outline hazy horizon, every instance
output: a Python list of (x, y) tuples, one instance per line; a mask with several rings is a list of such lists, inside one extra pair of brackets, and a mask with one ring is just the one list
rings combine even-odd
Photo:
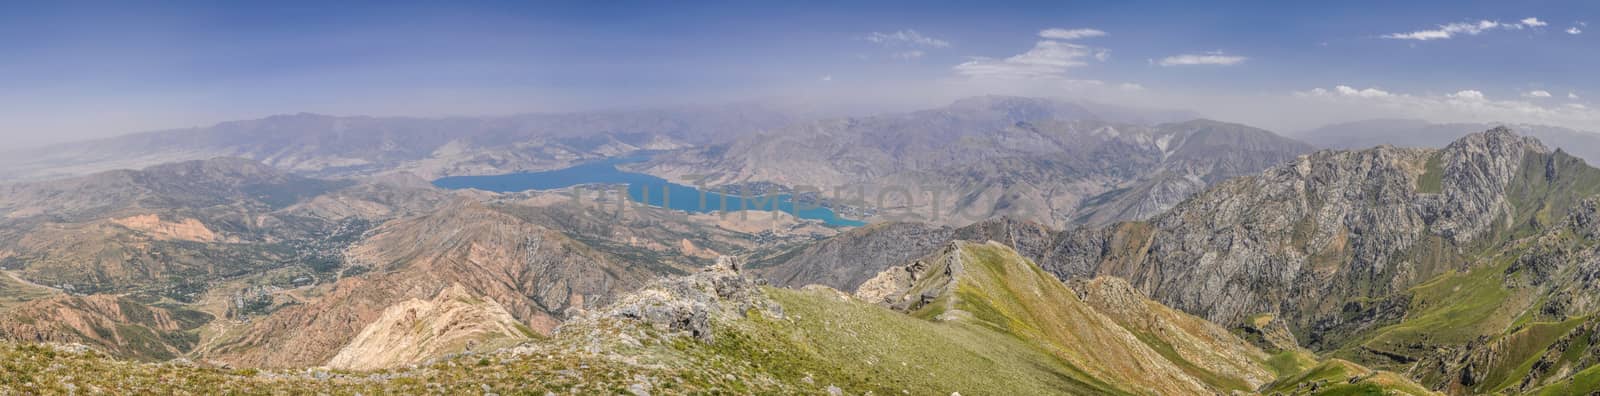
[(855, 114), (934, 107), (965, 96), (992, 94), (1066, 98), (1120, 105), (1183, 110), (1285, 133), (1337, 122), (1376, 118), (1414, 118), (1437, 122), (1517, 122), (1600, 130), (1600, 114), (1588, 97), (1600, 94), (1590, 70), (1600, 57), (1587, 26), (1598, 6), (1580, 1), (1528, 4), (1474, 3), (1244, 4), (1199, 7), (1181, 2), (1130, 4), (1067, 2), (1014, 8), (940, 4), (890, 3), (851, 6), (627, 3), (598, 8), (575, 4), (340, 4), (293, 3), (245, 7), (171, 4), (29, 7), (0, 17), (0, 80), (0, 137), (16, 148), (297, 113), (414, 117), (471, 116), (695, 105), (770, 100)]

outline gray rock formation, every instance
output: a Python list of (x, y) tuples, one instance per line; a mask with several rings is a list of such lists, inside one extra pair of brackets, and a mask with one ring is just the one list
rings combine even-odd
[(692, 275), (663, 278), (625, 296), (596, 315), (578, 319), (582, 321), (617, 319), (641, 321), (665, 332), (681, 332), (707, 343), (714, 342), (713, 319), (743, 318), (746, 313), (756, 310), (769, 317), (783, 318), (782, 307), (765, 296), (756, 282), (740, 273), (736, 259), (722, 256), (715, 265)]
[(924, 255), (949, 240), (953, 234), (953, 229), (916, 223), (888, 223), (872, 225), (849, 231), (842, 235), (805, 246), (792, 254), (781, 256), (775, 262), (755, 263), (752, 273), (779, 286), (797, 288), (812, 284), (819, 284), (842, 290), (854, 290), (861, 284), (888, 267), (905, 263), (914, 258)]

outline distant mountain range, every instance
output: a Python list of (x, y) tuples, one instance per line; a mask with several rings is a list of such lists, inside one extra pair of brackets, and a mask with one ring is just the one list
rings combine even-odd
[(1375, 119), (1335, 124), (1297, 133), (1290, 136), (1323, 148), (1346, 149), (1362, 149), (1386, 144), (1401, 147), (1440, 147), (1460, 137), (1461, 131), (1486, 130), (1501, 125), (1510, 127), (1519, 133), (1537, 138), (1552, 148), (1561, 149), (1591, 163), (1600, 163), (1600, 133), (1543, 125), (1521, 124), (1462, 123), (1434, 123), (1413, 119)]
[(73, 176), (114, 169), (140, 168), (161, 163), (227, 157), (245, 158), (304, 175), (327, 177), (363, 176), (399, 170), (430, 178), (451, 175), (497, 173), (558, 168), (583, 160), (601, 158), (639, 150), (660, 150), (726, 141), (735, 136), (789, 124), (804, 116), (757, 103), (672, 109), (523, 115), (498, 117), (419, 118), (395, 117), (348, 117), (311, 114), (280, 115), (254, 120), (227, 122), (208, 127), (155, 131), (9, 153), (0, 162), (0, 180), (23, 180)]
[(638, 166), (634, 169), (676, 180), (713, 186), (767, 183), (793, 188), (811, 187), (840, 198), (841, 203), (878, 209), (879, 218), (913, 217), (921, 221), (959, 225), (1003, 215), (1020, 216), (1059, 226), (1141, 219), (1160, 212), (1193, 193), (1226, 178), (1252, 173), (1311, 151), (1311, 146), (1243, 125), (1204, 120), (1146, 125), (1113, 122), (1078, 104), (1031, 98), (988, 96), (962, 100), (943, 108), (900, 114), (808, 122), (741, 138), (731, 143), (678, 151)]

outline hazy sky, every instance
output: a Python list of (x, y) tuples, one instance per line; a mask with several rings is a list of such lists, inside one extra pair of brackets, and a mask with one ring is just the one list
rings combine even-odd
[(554, 111), (778, 98), (836, 105), (933, 106), (966, 95), (993, 93), (1054, 96), (1191, 109), (1212, 117), (1287, 131), (1328, 122), (1371, 117), (1417, 117), (1443, 121), (1505, 121), (1534, 122), (1600, 130), (1599, 46), (1587, 23), (1599, 21), (1600, 2), (1325, 2), (1237, 2), (1199, 5), (1194, 2), (1076, 1), (1000, 4), (969, 2), (723, 2), (719, 3), (647, 2), (368, 3), (274, 2), (242, 7), (231, 2), (120, 3), (44, 2), (5, 6), (0, 19), (0, 144), (14, 147), (145, 130), (191, 126), (291, 112), (426, 116)]

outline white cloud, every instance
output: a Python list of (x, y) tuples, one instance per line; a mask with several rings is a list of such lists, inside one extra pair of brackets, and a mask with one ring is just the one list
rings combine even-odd
[(1321, 88), (1315, 88), (1309, 91), (1295, 92), (1295, 96), (1338, 96), (1368, 98), (1379, 98), (1393, 96), (1390, 92), (1375, 88), (1358, 89), (1345, 85), (1336, 85), (1332, 91)]
[(1549, 24), (1534, 17), (1528, 17), (1520, 21), (1522, 25), (1525, 25), (1529, 27), (1541, 27), (1546, 26)]
[(1549, 98), (1553, 96), (1550, 92), (1543, 90), (1534, 90), (1532, 91), (1526, 92), (1521, 96), (1528, 98)]
[(920, 58), (924, 56), (925, 52), (922, 50), (907, 50), (893, 53), (890, 56), (897, 59), (903, 59), (907, 60)]
[(1249, 58), (1241, 56), (1225, 55), (1219, 51), (1205, 54), (1186, 54), (1170, 56), (1159, 60), (1158, 64), (1165, 67), (1187, 65), (1216, 65), (1229, 66), (1238, 64), (1247, 60)]
[(1331, 92), (1323, 88), (1318, 87), (1307, 91), (1300, 91), (1294, 92), (1294, 96), (1303, 97), (1316, 97), (1329, 96)]
[(1579, 95), (1578, 95), (1574, 93), (1570, 92), (1567, 94), (1567, 98), (1572, 100), (1576, 100), (1580, 99)]
[[(924, 35), (914, 30), (908, 29), (889, 33), (873, 32), (861, 38), (866, 41), (874, 43), (886, 50), (885, 57), (901, 60), (912, 60), (919, 59), (926, 55), (928, 50), (948, 47), (952, 45), (947, 41), (933, 37)], [(869, 59), (871, 56), (861, 55), (861, 59)]]
[(1339, 113), (1346, 113), (1352, 118), (1398, 117), (1425, 119), (1436, 122), (1520, 122), (1562, 126), (1581, 129), (1600, 129), (1600, 112), (1580, 103), (1556, 103), (1548, 100), (1520, 99), (1509, 100), (1492, 98), (1478, 90), (1468, 89), (1446, 94), (1409, 94), (1383, 91), (1373, 88), (1359, 90), (1345, 86), (1337, 86), (1331, 89), (1317, 88), (1306, 91), (1294, 92), (1293, 96), (1303, 102), (1291, 107), (1301, 109), (1311, 115)]
[(820, 81), (824, 81), (825, 82), (834, 80), (832, 75), (825, 75), (821, 77), (820, 76)]
[(1103, 50), (1076, 44), (1050, 40), (1037, 41), (1033, 48), (1024, 53), (1002, 59), (983, 57), (975, 57), (954, 67), (957, 73), (970, 77), (1033, 78), (1046, 77), (1063, 77), (1069, 68), (1086, 65), (1088, 58), (1100, 59)]
[(1107, 33), (1098, 29), (1086, 28), (1074, 29), (1050, 28), (1039, 31), (1038, 35), (1043, 38), (1061, 40), (1072, 40), (1084, 38), (1098, 37), (1107, 35)]
[(1050, 28), (1039, 31), (1038, 35), (1044, 39), (1036, 42), (1033, 48), (1021, 54), (1002, 59), (986, 57), (971, 57), (969, 61), (953, 66), (956, 72), (964, 76), (978, 78), (1048, 78), (1063, 79), (1068, 69), (1086, 65), (1089, 58), (1102, 62), (1110, 58), (1110, 49), (1091, 47), (1064, 41), (1068, 40), (1104, 36), (1108, 34), (1104, 31), (1088, 28), (1074, 29)]
[(1340, 85), (1335, 88), (1339, 94), (1347, 96), (1368, 97), (1384, 97), (1391, 96), (1391, 93), (1386, 91), (1374, 88), (1369, 88), (1358, 90), (1348, 86)]
[[(1499, 21), (1481, 20), (1476, 22), (1461, 22), (1439, 25), (1438, 29), (1428, 30), (1422, 30), (1405, 33), (1393, 33), (1380, 36), (1387, 39), (1416, 40), (1422, 41), (1448, 39), (1462, 34), (1471, 35), (1477, 35), (1486, 31), (1503, 27)], [(1520, 28), (1520, 25), (1514, 25), (1518, 27), (1504, 26), (1508, 28)]]
[(1481, 91), (1475, 90), (1462, 90), (1453, 94), (1449, 94), (1448, 97), (1461, 100), (1470, 101), (1481, 101), (1486, 100), (1486, 96)]
[(1119, 85), (1120, 89), (1128, 91), (1141, 91), (1145, 89), (1141, 84), (1133, 83), (1123, 83)]
[(1093, 56), (1097, 61), (1103, 62), (1109, 60), (1110, 54), (1110, 49), (1096, 49)]
[(907, 29), (891, 33), (873, 32), (863, 38), (867, 41), (889, 47), (922, 48), (942, 48), (949, 47), (950, 43), (944, 40), (924, 35), (914, 30)]
[(1582, 33), (1582, 30), (1578, 27), (1572, 27), (1566, 30), (1565, 31), (1565, 32), (1571, 35), (1578, 35)]

